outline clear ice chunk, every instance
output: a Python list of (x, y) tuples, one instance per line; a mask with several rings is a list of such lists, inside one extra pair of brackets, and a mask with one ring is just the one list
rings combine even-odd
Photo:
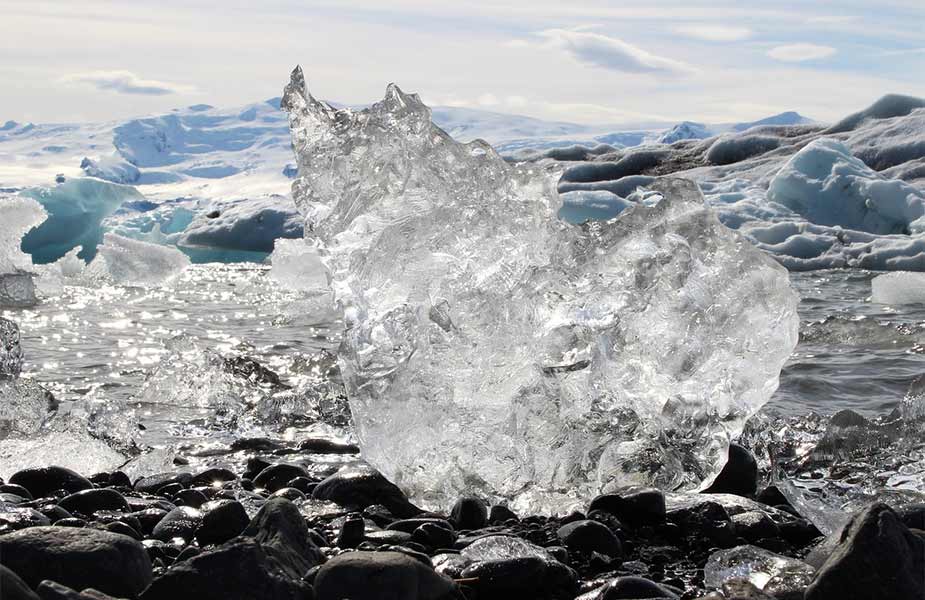
[(430, 110), (415, 96), (390, 85), (383, 100), (364, 110), (336, 109), (308, 94), (299, 68), (283, 93), (300, 173), (292, 187), (294, 201), (306, 219), (306, 230), (331, 274), (333, 291), (344, 312), (346, 333), (339, 358), (363, 456), (424, 506), (445, 507), (463, 492), (510, 499), (513, 508), (549, 512), (566, 509), (611, 484), (653, 484), (666, 489), (695, 488), (714, 478), (725, 461), (728, 443), (777, 388), (780, 369), (797, 342), (796, 298), (785, 270), (718, 221), (693, 182), (663, 178), (652, 186), (663, 198), (653, 206), (633, 206), (613, 220), (574, 226), (558, 219), (557, 173), (505, 162), (483, 140), (461, 145), (432, 123)]
[(876, 276), (871, 280), (872, 292), (871, 301), (875, 303), (896, 305), (903, 304), (925, 304), (925, 273), (903, 272), (896, 272)]
[(132, 239), (106, 232), (103, 238), (104, 243), (98, 247), (98, 254), (88, 267), (88, 276), (103, 278), (118, 284), (142, 287), (161, 284), (177, 275), (190, 265), (190, 259), (178, 249)]
[(0, 307), (19, 308), (33, 306), (38, 302), (33, 276), (34, 269), (31, 257), (21, 251), (21, 240), (25, 234), (46, 219), (47, 214), (38, 202), (30, 198), (0, 195)]
[(23, 353), (20, 341), (20, 332), (18, 324), (8, 319), (0, 318), (0, 379), (13, 379), (19, 376), (22, 369), (23, 357)]
[(704, 568), (704, 587), (720, 589), (729, 579), (740, 578), (745, 579), (759, 589), (776, 598), (802, 597), (802, 590), (809, 585), (815, 572), (813, 567), (801, 561), (776, 554), (755, 546), (746, 545), (720, 551), (711, 555)]
[(530, 557), (540, 558), (547, 561), (555, 560), (553, 556), (545, 549), (520, 538), (510, 535), (490, 535), (478, 539), (467, 546), (461, 551), (462, 555), (474, 561), (483, 561)]
[(277, 239), (270, 258), (272, 267), (269, 275), (285, 289), (308, 292), (329, 293), (330, 284), (326, 269), (318, 254), (318, 250), (303, 239)]

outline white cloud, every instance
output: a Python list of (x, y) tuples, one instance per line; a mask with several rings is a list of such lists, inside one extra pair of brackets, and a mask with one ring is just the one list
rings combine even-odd
[(796, 44), (784, 45), (775, 47), (767, 52), (767, 56), (785, 62), (798, 62), (821, 59), (829, 57), (836, 53), (836, 49), (832, 47), (805, 43), (798, 43)]
[(692, 67), (682, 62), (653, 54), (645, 50), (616, 38), (597, 33), (559, 29), (550, 29), (538, 33), (553, 45), (565, 51), (578, 61), (593, 66), (615, 71), (629, 73), (673, 75), (687, 75), (695, 71)]
[(480, 106), (487, 106), (485, 107), (495, 106), (499, 104), (499, 100), (494, 94), (488, 93), (484, 93), (478, 97), (477, 101)]
[(675, 31), (684, 36), (705, 41), (722, 42), (740, 41), (749, 38), (752, 34), (752, 30), (746, 27), (731, 26), (710, 24), (695, 24), (676, 27)]
[(529, 103), (525, 97), (517, 95), (512, 95), (505, 98), (505, 103), (508, 107), (513, 108), (520, 108), (524, 107)]
[(61, 81), (65, 83), (73, 83), (89, 85), (103, 91), (110, 91), (123, 94), (148, 95), (157, 96), (162, 95), (190, 93), (196, 90), (192, 87), (174, 83), (152, 80), (146, 80), (129, 71), (116, 70), (114, 71), (95, 71), (73, 74), (62, 77)]

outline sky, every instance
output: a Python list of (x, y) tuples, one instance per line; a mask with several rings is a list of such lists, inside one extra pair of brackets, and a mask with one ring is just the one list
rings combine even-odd
[(380, 99), (389, 81), (421, 95), (428, 104), (467, 107), (577, 123), (610, 124), (690, 120), (715, 123), (752, 120), (791, 109), (829, 123), (868, 105), (887, 92), (925, 96), (925, 0), (696, 1), (482, 0), (427, 2), (421, 0), (239, 1), (160, 0), (156, 2), (81, 0), (0, 0), (3, 34), (0, 38), (0, 121), (41, 122), (103, 121), (160, 113), (196, 103), (230, 108), (280, 95), (292, 67), (301, 63), (313, 95), (355, 105)]

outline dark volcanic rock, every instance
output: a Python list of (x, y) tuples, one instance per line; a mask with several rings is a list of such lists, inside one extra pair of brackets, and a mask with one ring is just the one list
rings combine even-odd
[(491, 505), (489, 512), (489, 522), (493, 524), (502, 523), (509, 520), (517, 520), (518, 516), (506, 506), (500, 505)]
[(644, 578), (636, 576), (622, 576), (609, 582), (598, 591), (598, 595), (594, 596), (594, 600), (631, 600), (654, 599), (675, 599), (679, 597), (677, 593), (665, 586)]
[(358, 446), (354, 444), (344, 444), (320, 438), (311, 438), (302, 441), (299, 445), (300, 451), (304, 452), (320, 454), (358, 454), (360, 450)]
[(169, 542), (176, 538), (181, 538), (188, 542), (192, 539), (202, 520), (202, 513), (198, 510), (190, 507), (182, 506), (176, 508), (168, 513), (157, 523), (152, 532), (152, 537), (165, 542)]
[(539, 557), (529, 556), (525, 557), (479, 561), (463, 569), (460, 578), (472, 580), (480, 598), (547, 597), (547, 562)]
[(735, 443), (731, 443), (729, 447), (727, 463), (711, 485), (706, 489), (704, 493), (726, 493), (749, 497), (753, 496), (757, 490), (758, 476), (758, 469), (756, 459), (749, 450)]
[(357, 514), (350, 514), (345, 518), (338, 536), (336, 544), (339, 548), (354, 548), (363, 541), (365, 532), (365, 522), (361, 515)]
[(69, 493), (73, 493), (93, 488), (93, 484), (88, 480), (74, 471), (61, 467), (52, 466), (48, 467), (26, 469), (16, 473), (9, 479), (9, 483), (20, 485), (29, 491), (34, 498), (46, 497), (58, 490), (64, 490)]
[(774, 538), (779, 536), (780, 530), (777, 524), (766, 514), (760, 511), (747, 511), (730, 517), (733, 523), (737, 534), (747, 540), (753, 542), (763, 539)]
[(665, 496), (660, 490), (653, 488), (636, 487), (638, 488), (628, 488), (615, 493), (602, 495), (595, 498), (588, 507), (588, 513), (595, 511), (602, 511), (616, 516), (621, 522), (636, 525), (655, 524), (664, 523), (666, 515), (666, 507)]
[(41, 600), (117, 600), (112, 596), (91, 588), (78, 592), (68, 587), (55, 582), (46, 580), (39, 585), (36, 591)]
[(33, 527), (0, 537), (0, 561), (16, 573), (31, 587), (37, 586), (42, 580), (50, 579), (79, 591), (91, 587), (112, 595), (134, 597), (142, 591), (151, 580), (151, 564), (146, 551), (140, 543), (126, 536), (89, 528), (79, 529), (60, 527)]
[(344, 506), (362, 508), (381, 503), (396, 517), (407, 518), (420, 514), (421, 510), (413, 505), (399, 488), (388, 480), (380, 473), (372, 468), (360, 466), (352, 466), (343, 468), (319, 483), (312, 492), (315, 499), (328, 500)]
[(908, 529), (893, 510), (880, 502), (854, 515), (839, 535), (837, 543), (832, 553), (818, 571), (814, 580), (806, 590), (805, 600), (823, 600), (839, 598), (925, 598), (925, 540)]
[(4, 600), (39, 600), (39, 598), (18, 575), (3, 565), (0, 565), (0, 594)]
[(32, 500), (33, 498), (32, 494), (25, 488), (19, 485), (11, 484), (2, 484), (0, 487), (0, 493), (5, 494), (14, 494), (28, 500)]
[(292, 502), (283, 498), (273, 498), (266, 502), (242, 534), (257, 539), (271, 557), (283, 567), (290, 576), (297, 579), (302, 577), (314, 566), (324, 561), (323, 555), (311, 540), (306, 523), (298, 509)]
[(320, 568), (315, 579), (315, 589), (317, 600), (380, 600), (384, 598), (391, 600), (443, 600), (462, 599), (461, 593), (453, 582), (419, 561), (400, 552), (348, 552), (332, 559)]
[(286, 487), (287, 483), (293, 479), (301, 477), (308, 477), (308, 472), (302, 467), (296, 465), (283, 463), (268, 466), (259, 473), (254, 479), (254, 484), (259, 488), (263, 488), (270, 492), (274, 492), (282, 488)]
[(621, 540), (608, 528), (599, 522), (591, 520), (581, 520), (566, 524), (558, 529), (557, 534), (562, 543), (571, 551), (585, 553), (597, 552), (615, 558), (622, 558), (623, 554)]
[(176, 564), (155, 580), (142, 596), (140, 600), (174, 600), (185, 598), (200, 600), (306, 600), (311, 598), (311, 587), (298, 579), (292, 578), (264, 549), (257, 541), (239, 537), (217, 548)]
[(178, 484), (182, 487), (189, 487), (193, 475), (183, 472), (181, 473), (163, 473), (140, 478), (135, 482), (134, 487), (136, 491), (153, 494), (158, 492), (160, 489), (172, 484)]
[(51, 525), (50, 519), (40, 512), (30, 507), (20, 507), (0, 502), (0, 534), (11, 531), (14, 531), (30, 527)]
[(488, 506), (484, 501), (476, 497), (470, 496), (459, 498), (453, 506), (450, 515), (450, 520), (457, 529), (462, 529), (473, 530), (485, 527), (488, 523)]
[(200, 524), (194, 535), (200, 545), (221, 544), (241, 534), (248, 525), (250, 520), (243, 506), (240, 502), (232, 500), (219, 500), (205, 504), (202, 508), (203, 517)]
[(216, 468), (207, 469), (195, 475), (190, 482), (190, 486), (219, 486), (223, 483), (236, 480), (238, 476), (227, 468)]
[(70, 495), (62, 499), (58, 504), (63, 509), (73, 514), (78, 514), (86, 516), (91, 515), (95, 512), (102, 510), (129, 511), (129, 506), (122, 494), (112, 489), (105, 488), (101, 489), (88, 489)]

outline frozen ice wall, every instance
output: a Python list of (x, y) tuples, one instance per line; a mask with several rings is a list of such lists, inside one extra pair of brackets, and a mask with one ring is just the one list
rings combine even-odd
[(655, 181), (663, 199), (653, 207), (642, 204), (625, 209), (617, 219), (577, 227), (558, 220), (557, 174), (507, 164), (483, 141), (460, 145), (432, 123), (429, 108), (391, 84), (384, 100), (363, 111), (337, 110), (309, 96), (298, 68), (284, 94), (300, 176), (293, 183), (294, 201), (306, 217), (306, 235), (316, 239), (344, 311), (346, 330), (340, 361), (364, 457), (427, 506), (445, 506), (463, 491), (508, 498), (518, 507), (554, 513), (605, 488), (647, 482), (666, 488), (693, 488), (714, 477), (724, 462), (729, 440), (776, 389), (780, 369), (797, 341), (796, 300), (785, 270), (716, 220), (693, 183), (674, 179)]
[(37, 302), (32, 273), (34, 269), (31, 258), (21, 250), (21, 239), (30, 230), (44, 221), (47, 215), (43, 208), (35, 201), (28, 198), (0, 195), (0, 307), (25, 307), (33, 305)]

